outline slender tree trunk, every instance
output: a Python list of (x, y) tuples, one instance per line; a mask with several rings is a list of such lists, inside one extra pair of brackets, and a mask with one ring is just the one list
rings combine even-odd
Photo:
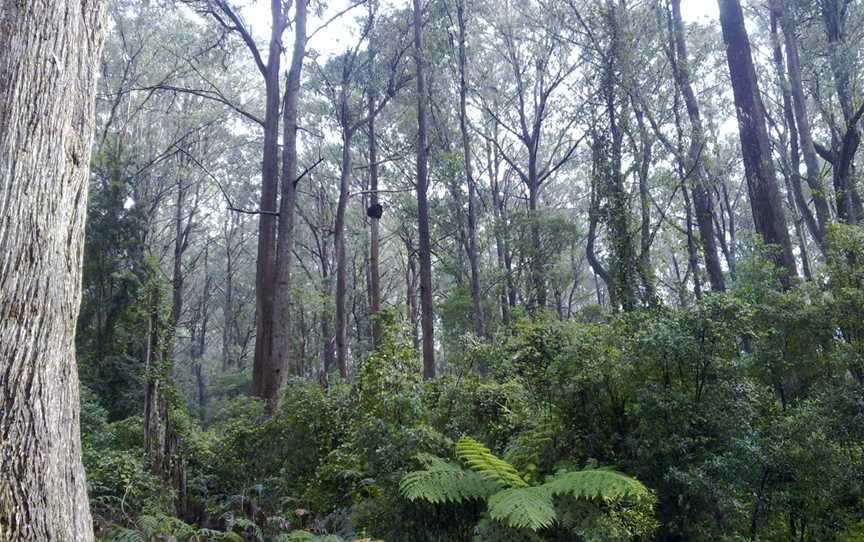
[(300, 89), (300, 79), (306, 44), (306, 25), (307, 3), (299, 0), (295, 5), (294, 32), (295, 36), (291, 64), (286, 80), (286, 86), (283, 101), (283, 145), (279, 218), (279, 234), (276, 263), (273, 322), (273, 355), (261, 379), (255, 381), (256, 395), (265, 399), (272, 408), (278, 403), (279, 393), (287, 378), (288, 372), (299, 367), (290, 367), (290, 358), (292, 341), (291, 310), (291, 269), (293, 262), (296, 185), (298, 172), (297, 159), (297, 108)]
[[(773, 0), (772, 7), (778, 13), (786, 47), (786, 61), (789, 78), (789, 85), (792, 101), (798, 137), (800, 141), (800, 148), (806, 168), (806, 180), (808, 184), (816, 213), (817, 225), (811, 232), (819, 248), (824, 251), (826, 229), (830, 218), (830, 210), (820, 176), (818, 160), (811, 132), (810, 122), (808, 117), (800, 67), (797, 39), (795, 35), (795, 25), (789, 12), (784, 6), (784, 2)], [(798, 182), (800, 186), (800, 174)]]
[(783, 208), (782, 199), (773, 165), (770, 144), (765, 123), (765, 110), (760, 94), (742, 11), (738, 0), (718, 0), (722, 28), (735, 101), (743, 156), (753, 218), (757, 232), (767, 245), (776, 245), (779, 251), (775, 259), (778, 266), (784, 270), (781, 280), (784, 286), (789, 286), (797, 273), (795, 261)]
[[(336, 343), (337, 363), (340, 375), (344, 379), (348, 377), (347, 354), (347, 329), (348, 321), (346, 309), (346, 293), (347, 289), (345, 235), (345, 217), (349, 194), (349, 186), (351, 167), (351, 158), (350, 147), (352, 139), (350, 129), (344, 125), (346, 121), (343, 117), (340, 189), (334, 228), (335, 232), (336, 280), (335, 302), (336, 320)], [(343, 93), (341, 100), (341, 106), (344, 112), (347, 98), (344, 93), (348, 91), (343, 81)]]
[(279, 169), (278, 144), (279, 129), (281, 41), (284, 17), (281, 0), (271, 0), (272, 23), (268, 59), (264, 76), (266, 92), (265, 99), (264, 140), (262, 163), (262, 178), (256, 266), (256, 333), (253, 372), (253, 395), (268, 401), (275, 397), (279, 382), (273, 383), (274, 378), (279, 379), (274, 375), (273, 342), (275, 280), (277, 216), (276, 218)]
[(725, 291), (725, 283), (718, 253), (715, 233), (713, 225), (713, 204), (710, 191), (707, 187), (708, 174), (703, 155), (706, 151), (706, 142), (697, 99), (691, 85), (690, 73), (679, 0), (672, 0), (672, 31), (677, 52), (674, 68), (675, 77), (683, 96), (691, 128), (690, 146), (688, 152), (689, 167), (692, 171), (692, 193), (697, 225), (699, 230), (702, 251), (706, 269), (712, 291)]
[(457, 0), (457, 18), (459, 26), (459, 64), (460, 86), (460, 128), (462, 137), (463, 157), (466, 179), (468, 187), (468, 256), (471, 275), (471, 292), (476, 334), (480, 337), (486, 336), (486, 326), (484, 310), (482, 304), (477, 233), (476, 198), (476, 183), (472, 172), (470, 140), (468, 129), (467, 108), (467, 95), (468, 89), (466, 71), (466, 28), (464, 8), (464, 0)]
[(104, 3), (100, 1), (57, 0), (53, 2), (22, 2), (0, 0), (0, 249), (0, 405), (0, 540), (6, 542), (93, 541), (79, 433), (78, 376), (74, 353), (75, 329), (81, 293), (81, 273), (91, 147), (94, 130), (94, 102), (102, 44)]
[(413, 23), (414, 35), (414, 51), (416, 70), (416, 82), (418, 121), (417, 154), (417, 174), (416, 185), (418, 208), (418, 219), (420, 278), (421, 315), (423, 363), (423, 379), (433, 379), (436, 371), (434, 345), (434, 323), (432, 285), (431, 244), (429, 222), (429, 211), (427, 198), (428, 182), (427, 164), (428, 160), (428, 143), (426, 109), (426, 88), (424, 68), (422, 30), (422, 13), (420, 0), (413, 0), (414, 19)]
[(376, 347), (380, 344), (382, 331), (380, 322), (381, 300), (380, 269), (380, 217), (382, 209), (379, 198), (378, 189), (378, 167), (376, 125), (376, 101), (374, 92), (370, 91), (368, 101), (368, 149), (370, 196), (370, 249), (369, 273), (370, 301), (372, 317), (373, 343)]

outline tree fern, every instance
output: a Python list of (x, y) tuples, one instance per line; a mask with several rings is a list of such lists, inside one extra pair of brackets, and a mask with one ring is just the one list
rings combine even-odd
[(523, 487), (503, 490), (491, 496), (487, 502), (488, 510), (491, 518), (514, 528), (528, 528), (535, 531), (550, 526), (555, 523), (557, 516), (551, 496), (543, 487)]
[(501, 488), (475, 472), (464, 470), (457, 465), (445, 461), (437, 457), (427, 454), (418, 454), (417, 459), (425, 466), (424, 470), (412, 472), (404, 476), (400, 483), (400, 490), (403, 496), (412, 501), (420, 499), (435, 504), (451, 502), (456, 503), (468, 500), (485, 498)]
[(484, 478), (505, 488), (518, 488), (527, 487), (528, 484), (511, 464), (499, 458), (479, 442), (467, 436), (462, 436), (456, 444), (456, 457), (473, 471), (478, 473)]
[(592, 499), (598, 498), (608, 501), (613, 501), (630, 498), (637, 500), (650, 495), (650, 490), (636, 479), (619, 472), (609, 469), (588, 469), (584, 470), (568, 472), (564, 471), (557, 474), (551, 480), (540, 486), (552, 496), (567, 494), (577, 498)]
[(626, 507), (634, 506), (653, 516), (654, 494), (636, 479), (611, 469), (589, 469), (578, 471), (561, 471), (541, 485), (531, 486), (511, 464), (499, 458), (479, 442), (468, 437), (461, 437), (456, 446), (456, 455), (470, 470), (465, 470), (436, 456), (421, 454), (417, 456), (425, 468), (405, 475), (400, 484), (401, 493), (410, 500), (424, 500), (431, 503), (461, 502), (469, 499), (486, 498), (489, 517), (509, 527), (537, 531), (551, 526), (559, 519), (555, 507), (555, 497), (565, 495), (578, 499), (590, 501), (600, 500)]

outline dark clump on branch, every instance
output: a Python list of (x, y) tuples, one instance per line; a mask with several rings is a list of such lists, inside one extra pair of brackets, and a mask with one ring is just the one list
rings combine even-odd
[(375, 203), (370, 205), (367, 209), (367, 217), (375, 219), (381, 219), (383, 212), (383, 207), (380, 203)]

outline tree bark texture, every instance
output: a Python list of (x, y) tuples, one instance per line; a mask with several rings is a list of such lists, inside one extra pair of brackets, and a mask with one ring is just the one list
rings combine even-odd
[(94, 102), (102, 44), (104, 3), (99, 0), (0, 0), (0, 369), (0, 540), (6, 542), (93, 541), (93, 534), (80, 446), (78, 378), (74, 354), (75, 327), (79, 309), (82, 261), (91, 145), (94, 129)]
[(429, 220), (429, 209), (427, 197), (428, 185), (428, 149), (426, 87), (424, 68), (422, 30), (422, 13), (420, 0), (413, 0), (414, 20), (413, 20), (418, 120), (416, 189), (418, 205), (418, 244), (420, 271), (420, 295), (423, 363), (423, 379), (434, 378), (436, 370), (434, 348), (434, 321), (432, 287), (431, 244)]
[(754, 223), (757, 231), (767, 245), (776, 245), (779, 250), (776, 259), (777, 265), (785, 270), (782, 282), (787, 286), (797, 273), (789, 233), (787, 229), (782, 200), (771, 154), (770, 140), (767, 133), (765, 108), (761, 98), (740, 2), (736, 0), (718, 0), (722, 28), (736, 107), (741, 145)]

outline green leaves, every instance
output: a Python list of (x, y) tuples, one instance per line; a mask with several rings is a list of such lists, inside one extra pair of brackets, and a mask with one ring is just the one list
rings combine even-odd
[(512, 465), (492, 454), (490, 450), (477, 441), (466, 436), (462, 436), (456, 444), (456, 457), (472, 470), (488, 480), (506, 488), (515, 488), (528, 487), (527, 483)]
[(650, 494), (650, 490), (636, 479), (610, 469), (588, 469), (574, 472), (562, 471), (549, 481), (541, 486), (553, 496), (568, 494), (574, 497), (584, 499), (600, 499), (611, 501), (626, 499), (632, 499), (637, 500)]
[(400, 491), (404, 497), (412, 501), (420, 499), (435, 504), (440, 504), (449, 502), (456, 503), (468, 500), (486, 498), (501, 488), (477, 473), (463, 470), (457, 465), (445, 461), (437, 457), (427, 454), (418, 454), (417, 458), (426, 466), (425, 470), (411, 472), (403, 477), (400, 486)]
[(471, 470), (465, 470), (454, 464), (428, 454), (420, 454), (416, 457), (424, 464), (425, 470), (412, 472), (403, 477), (400, 486), (401, 495), (410, 500), (424, 500), (433, 504), (456, 503), (471, 499), (487, 498), (488, 513), (491, 518), (509, 527), (537, 531), (551, 526), (558, 521), (559, 515), (555, 507), (555, 497), (566, 495), (577, 499), (626, 505), (631, 502), (653, 513), (654, 500), (651, 491), (636, 479), (610, 469), (590, 469), (579, 471), (561, 471), (542, 485), (530, 486), (512, 465), (494, 455), (491, 451), (476, 440), (463, 435), (456, 444), (456, 456)]
[(556, 522), (557, 514), (550, 494), (547, 489), (542, 487), (526, 487), (509, 489), (496, 493), (489, 498), (487, 503), (490, 517), (513, 528), (527, 528), (535, 531), (550, 526)]

